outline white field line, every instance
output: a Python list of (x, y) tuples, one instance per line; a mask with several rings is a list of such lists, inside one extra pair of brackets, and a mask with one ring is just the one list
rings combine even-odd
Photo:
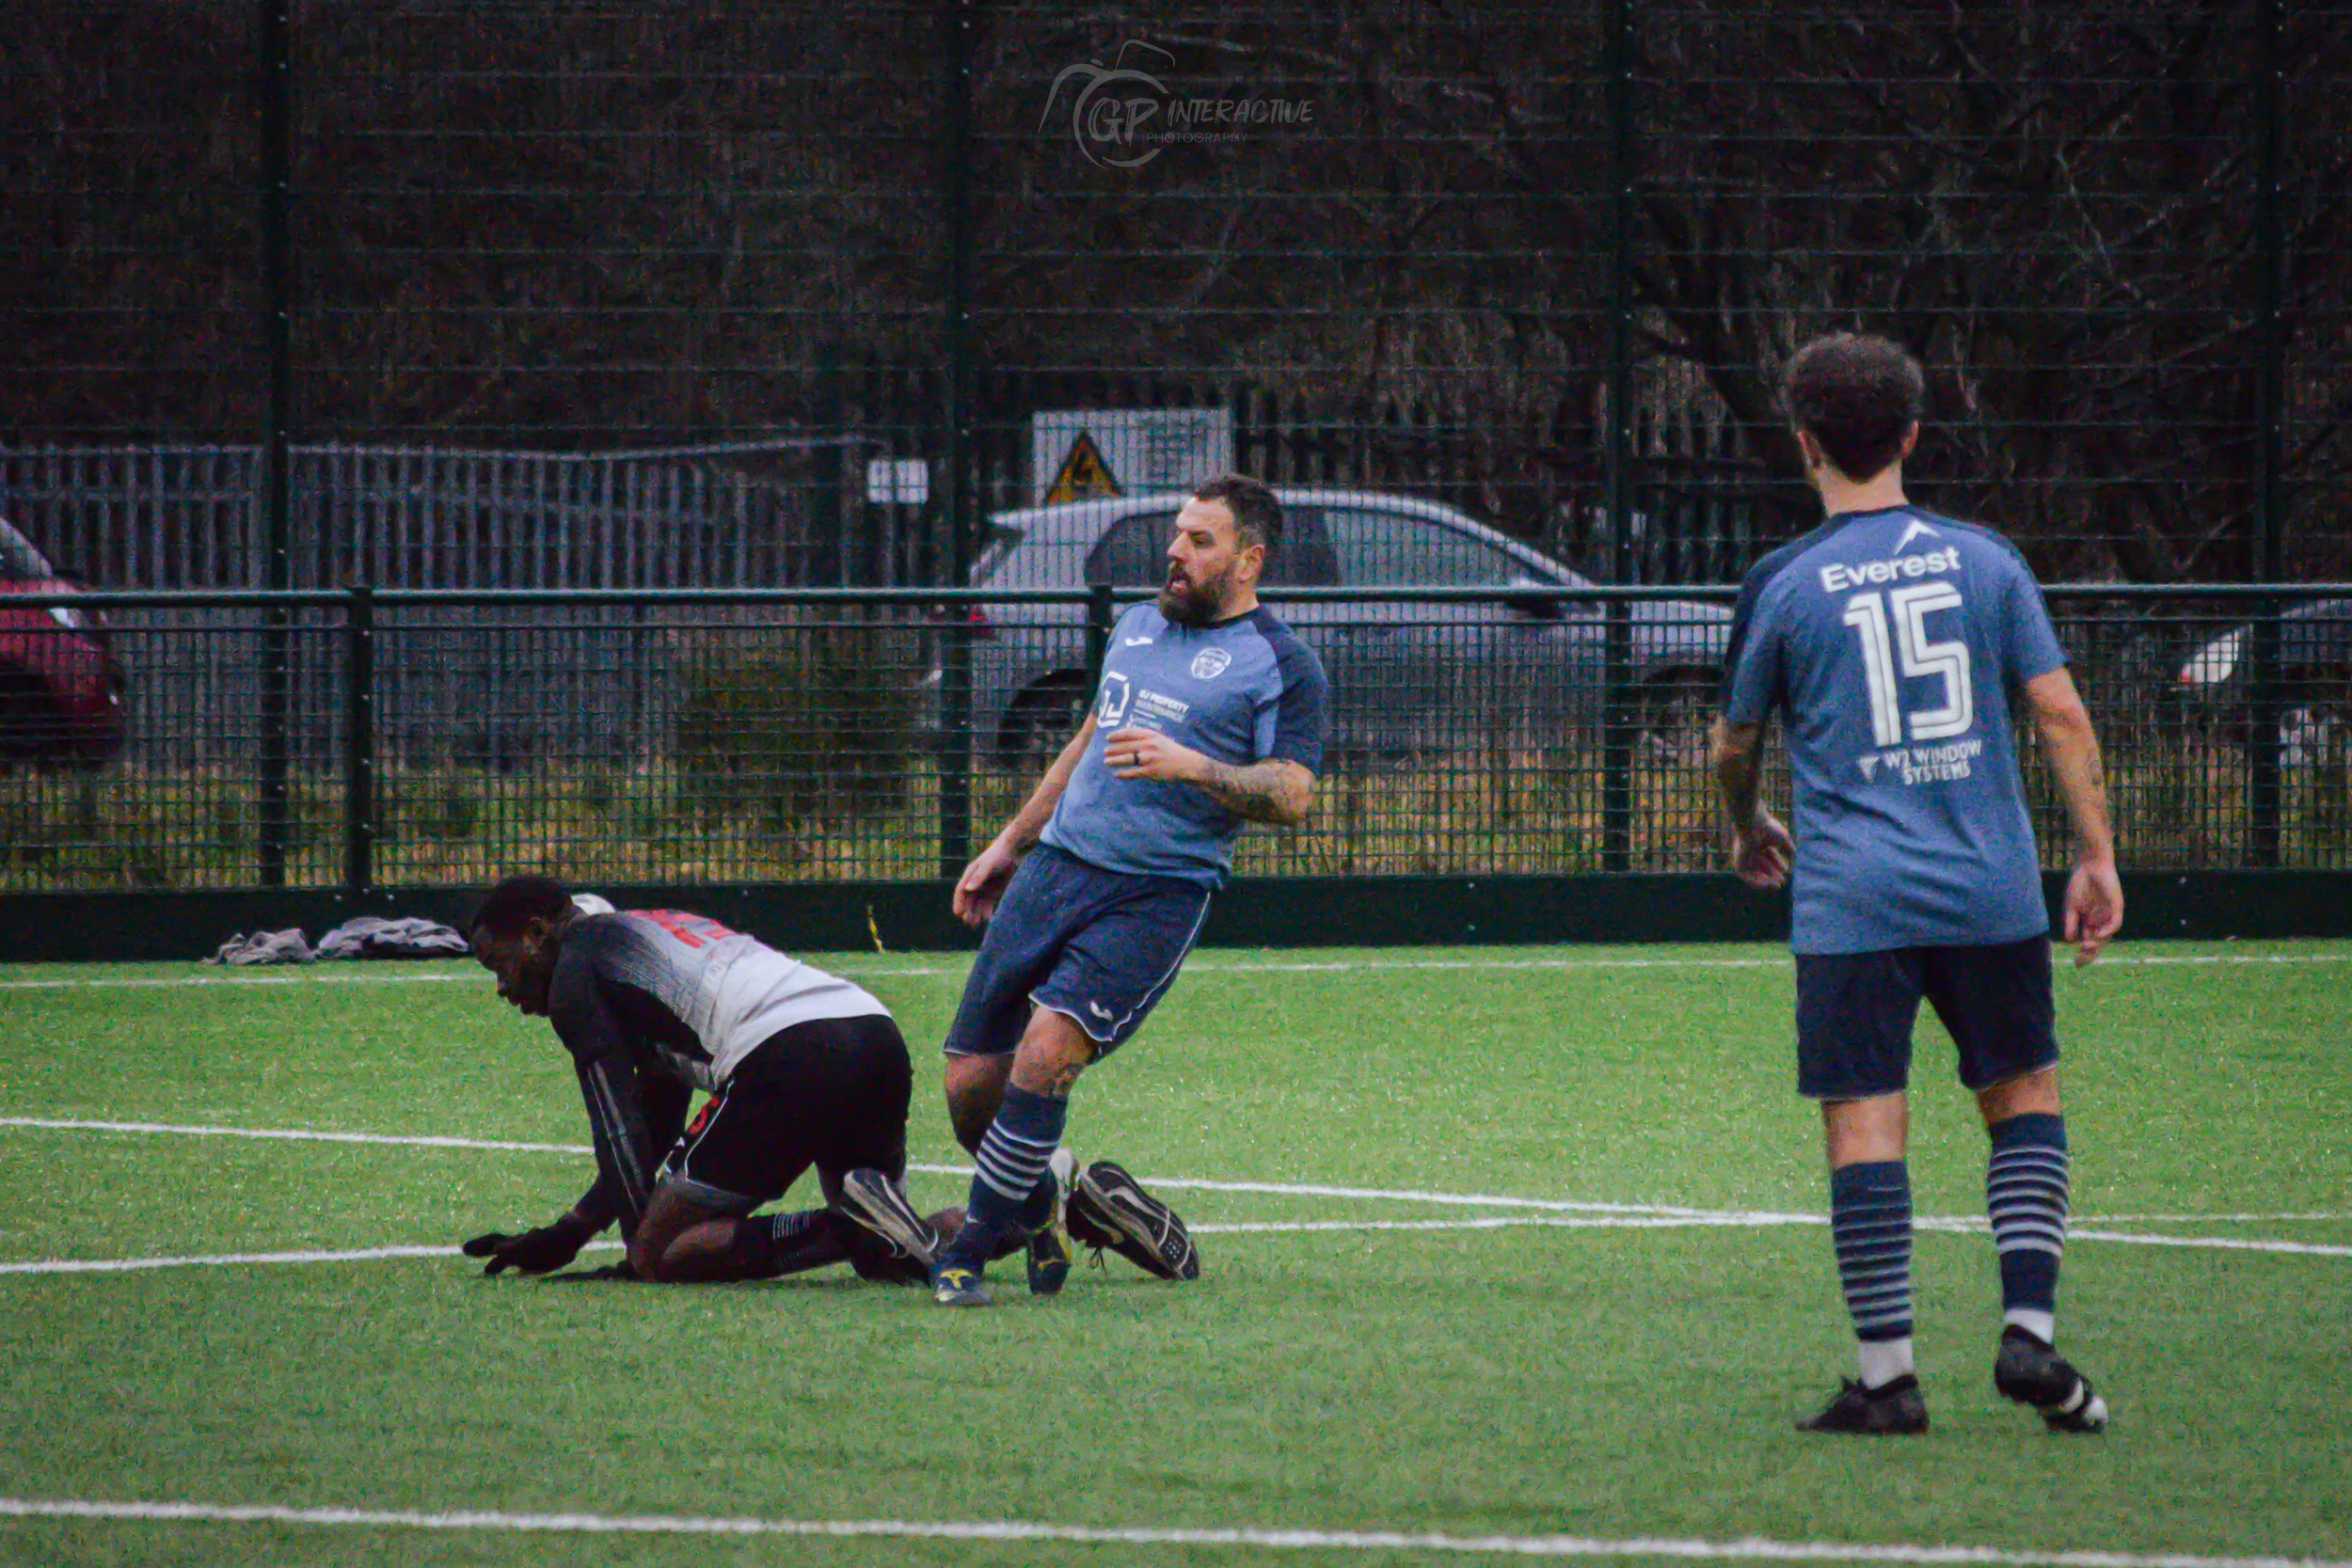
[(2328, 1559), (2098, 1551), (2022, 1551), (1980, 1546), (1645, 1537), (1614, 1538), (1559, 1535), (1457, 1535), (1446, 1533), (1248, 1527), (1216, 1528), (1078, 1526), (1027, 1521), (796, 1520), (765, 1518), (470, 1511), (435, 1513), (340, 1508), (0, 1498), (0, 1516), (167, 1522), (258, 1523), (294, 1526), (572, 1534), (913, 1539), (1219, 1548), (1483, 1555), (1561, 1560), (1664, 1558), (1682, 1560), (1986, 1565), (1990, 1568), (2352, 1568), (2352, 1562)]
[[(212, 1267), (364, 1261), (463, 1256), (461, 1247), (451, 1243), (425, 1245), (400, 1245), (368, 1248), (173, 1256), (118, 1259), (58, 1259), (0, 1264), (0, 1274), (48, 1275), (135, 1272), (182, 1267)], [(620, 1251), (619, 1241), (590, 1241), (583, 1250)]]
[[(1788, 969), (1792, 961), (1784, 955), (1771, 958), (1705, 958), (1386, 959), (1217, 962), (1199, 959), (1186, 965), (1187, 972), (1199, 974), (1380, 974), (1415, 971), (1635, 971), (1660, 969), (1723, 970)], [(57, 978), (0, 981), (0, 990), (143, 989), (199, 986), (296, 986), (318, 983), (395, 984), (426, 982), (490, 984), (487, 973), (441, 973), (395, 970), (388, 972), (189, 976)], [(2352, 953), (2264, 955), (2108, 955), (2099, 960), (2101, 966), (2258, 965), (2352, 964)], [(839, 971), (849, 979), (961, 977), (969, 965), (871, 967), (844, 964)]]
[(593, 1146), (549, 1144), (430, 1135), (394, 1135), (303, 1130), (248, 1129), (193, 1124), (177, 1124), (0, 1117), (0, 1128), (230, 1137), (262, 1140), (308, 1141), (366, 1145), (382, 1145), (572, 1154), (593, 1154)]
[[(1507, 1215), (1430, 1220), (1321, 1220), (1213, 1223), (1188, 1227), (1197, 1235), (1482, 1231), (1517, 1227), (1581, 1229), (1761, 1228), (1794, 1226), (1824, 1227), (1826, 1215), (1726, 1212), (1719, 1213), (1625, 1215)], [(0, 1263), (0, 1275), (119, 1273), (177, 1268), (347, 1262), (462, 1256), (458, 1246), (444, 1243), (350, 1249), (193, 1255), (108, 1259), (53, 1259)], [(2073, 1230), (2069, 1240), (2329, 1257), (2352, 1257), (2352, 1246), (2252, 1239), (2169, 1237), (2139, 1233)], [(1921, 1231), (1955, 1234), (1979, 1233), (1988, 1228), (1983, 1221), (1925, 1219), (1916, 1223)], [(619, 1250), (618, 1241), (588, 1243), (592, 1250)]]
[[(1238, 1181), (1154, 1176), (1148, 1182), (1157, 1188), (1426, 1204), (1436, 1206), (1521, 1209), (1549, 1212), (1660, 1217), (1706, 1224), (1826, 1224), (1826, 1215), (1716, 1210), (1673, 1205), (1545, 1199), (1493, 1194), (1468, 1194), (1301, 1183)], [(0, 1117), (0, 1128), (184, 1135), (580, 1155), (593, 1155), (592, 1146), (425, 1135), (397, 1135), (287, 1129), (249, 1129), (205, 1125)], [(2335, 1222), (2352, 1217), (2343, 1212), (2307, 1212), (2074, 1216), (2078, 1225)], [(1983, 1218), (1920, 1216), (1915, 1223), (1921, 1229), (1984, 1230), (1988, 1224)], [(2197, 1244), (2191, 1240), (2133, 1237), (2078, 1228), (2070, 1234), (2086, 1239), (2144, 1241), (2149, 1244)], [(969, 1179), (969, 1165), (910, 1164), (910, 1171)], [(2285, 1243), (2259, 1243), (2217, 1241), (2212, 1244), (2334, 1252)]]
[[(1487, 1230), (1510, 1227), (1660, 1229), (1690, 1227), (1756, 1228), (1789, 1226), (1826, 1227), (1828, 1216), (1817, 1214), (1724, 1212), (1599, 1216), (1532, 1215), (1488, 1216), (1467, 1220), (1249, 1222), (1188, 1226), (1195, 1234), (1344, 1231), (1412, 1231)], [(2141, 1233), (2069, 1228), (2068, 1241), (2098, 1241), (2128, 1244), (2222, 1249), (2328, 1257), (2352, 1257), (2352, 1245), (2308, 1243), (2261, 1239), (2162, 1236)], [(1984, 1220), (1923, 1218), (1915, 1223), (1917, 1230), (1957, 1234), (1983, 1233), (1990, 1228)]]
[(186, 987), (277, 987), (339, 983), (400, 984), (404, 983), (490, 981), (487, 973), (446, 973), (424, 971), (397, 971), (387, 973), (224, 974), (219, 975), (25, 979), (0, 981), (0, 990), (146, 989)]

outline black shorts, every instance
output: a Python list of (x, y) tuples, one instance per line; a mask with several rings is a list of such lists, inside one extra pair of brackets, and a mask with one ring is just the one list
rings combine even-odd
[(912, 1072), (907, 1045), (891, 1017), (874, 1016), (808, 1022), (785, 1030), (758, 1045), (739, 1063), (726, 1083), (711, 1095), (667, 1157), (661, 1182), (707, 1211), (740, 1215), (780, 1196), (812, 1165), (817, 1166), (828, 1201), (838, 1195), (840, 1177), (850, 1169), (871, 1166), (896, 1179), (903, 1179)]
[(1907, 1087), (1913, 1028), (1923, 994), (1958, 1045), (1958, 1078), (1971, 1091), (2049, 1067), (2057, 1062), (2049, 938), (2041, 934), (2019, 942), (1992, 945), (1922, 946), (1860, 954), (1796, 956), (1799, 1091), (1819, 1100), (1858, 1099), (1899, 1092)]

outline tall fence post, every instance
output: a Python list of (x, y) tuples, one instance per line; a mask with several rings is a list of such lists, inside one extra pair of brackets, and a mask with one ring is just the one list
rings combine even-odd
[[(942, 0), (946, 32), (944, 133), (947, 212), (943, 324), (947, 348), (946, 450), (950, 585), (959, 588), (968, 583), (977, 532), (973, 481), (974, 369), (970, 303), (970, 248), (973, 242), (970, 186), (972, 151), (971, 98), (973, 0)], [(939, 755), (939, 876), (959, 877), (971, 853), (972, 829), (971, 776), (973, 762), (971, 633), (967, 612), (953, 610), (944, 618), (942, 747)]]
[(1089, 585), (1087, 606), (1086, 650), (1090, 691), (1100, 684), (1116, 618), (1116, 607), (1111, 584), (1105, 582)]
[(349, 589), (345, 624), (346, 705), (344, 874), (345, 892), (356, 907), (373, 886), (373, 846), (376, 832), (374, 778), (375, 740), (374, 671), (374, 610), (372, 587), (361, 583)]
[[(2257, 277), (2256, 459), (2256, 578), (2265, 584), (2280, 583), (2283, 574), (2283, 487), (2285, 238), (2281, 196), (2282, 86), (2285, 67), (2284, 0), (2272, 0), (2265, 8), (2265, 36), (2256, 94), (2258, 147), (2256, 205)], [(2281, 859), (2281, 792), (2280, 729), (2281, 696), (2278, 684), (2283, 598), (2258, 599), (2249, 640), (2249, 861), (2255, 866), (2277, 866)]]
[[(262, 328), (267, 381), (262, 506), (265, 537), (263, 587), (279, 592), (291, 587), (288, 427), (291, 404), (291, 314), (292, 263), (290, 232), (292, 85), (290, 0), (262, 0), (260, 20), (261, 208), (263, 284)], [(259, 689), (259, 787), (257, 843), (259, 882), (265, 888), (284, 886), (288, 835), (288, 729), (292, 638), (288, 610), (274, 605), (264, 611)]]
[[(1638, 569), (1631, 545), (1630, 447), (1632, 224), (1633, 220), (1631, 0), (1613, 0), (1606, 62), (1611, 144), (1609, 208), (1612, 235), (1607, 340), (1606, 419), (1602, 436), (1612, 581), (1620, 587), (1631, 581)], [(1630, 604), (1613, 597), (1605, 604), (1604, 682), (1602, 713), (1602, 870), (1618, 873), (1629, 869), (1632, 812), (1632, 752)]]

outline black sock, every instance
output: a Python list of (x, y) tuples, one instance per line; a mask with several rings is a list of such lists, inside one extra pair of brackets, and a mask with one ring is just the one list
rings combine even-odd
[(738, 1221), (730, 1253), (743, 1279), (767, 1279), (799, 1273), (851, 1259), (852, 1253), (842, 1232), (850, 1228), (828, 1209), (748, 1216)]

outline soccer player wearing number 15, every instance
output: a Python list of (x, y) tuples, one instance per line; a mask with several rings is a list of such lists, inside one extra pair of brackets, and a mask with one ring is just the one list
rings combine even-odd
[[(2034, 579), (2017, 550), (1991, 530), (1921, 510), (1904, 497), (1901, 464), (1917, 440), (1924, 381), (1917, 362), (1892, 341), (1843, 334), (1811, 342), (1789, 363), (1785, 388), (1798, 440), (1828, 516), (1821, 528), (1767, 555), (1746, 578), (1736, 610), (1713, 761), (1733, 827), (1733, 870), (1759, 888), (1791, 878), (1800, 1092), (1820, 1102), (1831, 1175), (1832, 1224), (1840, 1280), (1860, 1345), (1860, 1373), (1805, 1429), (1873, 1433), (1924, 1432), (1928, 1414), (1913, 1370), (1907, 1098), (1912, 1027), (1923, 994), (1948, 1029), (1991, 1138), (1986, 1198), (1999, 1261), (2004, 1326), (1994, 1367), (1996, 1388), (2061, 1431), (2097, 1432), (2107, 1420), (2104, 1401), (2052, 1347), (2056, 1290), (2068, 1211), (2069, 1164), (2057, 1078), (2048, 933), (2035, 843), (2011, 743), (2011, 703), (2022, 696), (2064, 797), (2078, 852), (2063, 905), (2065, 935), (2087, 964), (2122, 925), (2122, 906), (2095, 739)], [(1773, 711), (1783, 714), (1795, 789), (1796, 839), (1757, 800), (1763, 727)]]

